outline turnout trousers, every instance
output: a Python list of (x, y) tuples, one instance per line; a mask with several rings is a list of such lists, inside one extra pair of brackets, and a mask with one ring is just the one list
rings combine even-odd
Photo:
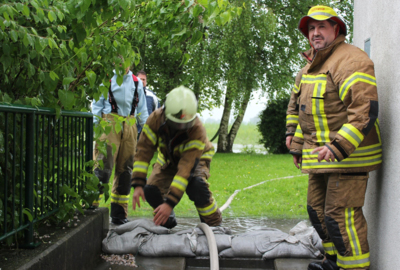
[[(209, 187), (207, 180), (210, 175), (209, 172), (210, 162), (208, 161), (201, 160), (196, 167), (189, 179), (189, 183), (186, 190), (186, 193), (191, 201), (193, 201), (198, 212), (201, 222), (203, 222), (210, 226), (217, 226), (221, 224), (222, 220), (222, 216), (220, 211)], [(145, 187), (145, 192), (146, 200), (154, 209), (164, 202), (164, 195), (166, 195), (177, 171), (171, 164), (166, 168), (162, 169), (160, 163), (155, 163), (151, 174)]]
[[(129, 196), (131, 188), (131, 176), (133, 168), (134, 155), (136, 150), (137, 138), (137, 129), (136, 124), (130, 125), (129, 126), (128, 121), (123, 122), (121, 131), (116, 134), (115, 127), (114, 117), (112, 114), (103, 115), (103, 119), (109, 121), (113, 128), (108, 135), (104, 134), (100, 137), (100, 141), (107, 141), (107, 156), (103, 155), (98, 149), (96, 144), (94, 158), (98, 161), (102, 160), (105, 168), (101, 169), (98, 167), (94, 170), (101, 183), (109, 183), (109, 179), (111, 175), (114, 164), (115, 164), (115, 171), (113, 184), (111, 194), (111, 211), (110, 215), (112, 218), (123, 219), (127, 217), (128, 209)], [(97, 207), (103, 195), (104, 191), (100, 187), (100, 198), (92, 203)], [(115, 151), (113, 156), (113, 143), (115, 146)], [(127, 116), (127, 120), (134, 116)]]
[(307, 199), (307, 208), (310, 220), (323, 242), (323, 246), (326, 254), (331, 258), (336, 258), (336, 262), (339, 267), (345, 269), (369, 269), (370, 263), (369, 245), (367, 239), (367, 224), (362, 209), (364, 202), (368, 178), (368, 173), (325, 173), (323, 174), (309, 174), (308, 192)]

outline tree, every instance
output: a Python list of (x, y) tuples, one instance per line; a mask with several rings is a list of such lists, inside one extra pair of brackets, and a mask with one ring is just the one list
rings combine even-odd
[[(131, 65), (137, 65), (140, 60), (139, 49), (130, 43), (131, 36), (142, 36), (142, 31), (156, 33), (160, 47), (167, 47), (173, 50), (186, 40), (190, 40), (193, 46), (200, 42), (197, 26), (214, 21), (222, 25), (227, 22), (237, 9), (231, 9), (227, 0), (211, 1), (204, 0), (194, 1), (158, 0), (141, 2), (125, 0), (96, 1), (92, 0), (30, 0), (2, 1), (0, 3), (0, 49), (3, 53), (0, 58), (0, 67), (3, 71), (0, 75), (0, 101), (13, 103), (56, 108), (59, 113), (61, 108), (88, 111), (91, 98), (98, 99), (100, 95), (107, 93), (112, 70), (115, 69), (119, 76), (117, 81), (121, 82), (124, 68)], [(188, 60), (188, 55), (182, 54), (177, 56), (183, 66)], [(105, 84), (98, 91), (100, 83)]]
[(288, 94), (284, 94), (279, 97), (275, 99), (269, 101), (265, 109), (261, 112), (260, 117), (260, 121), (257, 125), (258, 129), (262, 136), (259, 143), (262, 143), (269, 153), (276, 154), (280, 154), (289, 153), (285, 143), (285, 138), (284, 136), (286, 128), (286, 115), (287, 105), (289, 101), (290, 96)]
[[(288, 92), (302, 61), (298, 54), (306, 49), (307, 41), (296, 29), (300, 18), (306, 14), (310, 5), (321, 4), (330, 4), (343, 11), (347, 18), (352, 18), (352, 1), (316, 1), (312, 0), (299, 2), (295, 0), (277, 1), (270, 0), (260, 1), (248, 1), (240, 0), (234, 2), (238, 5), (246, 5), (241, 17), (235, 19), (223, 29), (223, 38), (218, 39), (220, 42), (223, 80), (226, 88), (224, 110), (220, 126), (217, 152), (232, 152), (232, 148), (236, 135), (241, 124), (250, 99), (254, 90), (261, 89), (271, 98), (281, 91)], [(228, 128), (231, 111), (235, 111), (235, 119), (230, 130)], [(234, 46), (227, 46), (226, 44), (228, 35), (233, 42)]]

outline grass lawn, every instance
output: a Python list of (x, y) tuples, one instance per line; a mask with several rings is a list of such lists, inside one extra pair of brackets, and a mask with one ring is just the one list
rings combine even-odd
[[(250, 145), (255, 145), (260, 144), (259, 141), (261, 138), (261, 134), (258, 130), (257, 126), (254, 124), (247, 123), (241, 125), (238, 131), (238, 133), (236, 137), (234, 142), (235, 144)], [(219, 126), (219, 123), (206, 123), (205, 126), (207, 133), (208, 139), (212, 139), (218, 130)], [(213, 142), (217, 144), (218, 138), (218, 137), (216, 137)], [(232, 128), (230, 124), (229, 129)]]
[[(223, 213), (223, 217), (257, 217), (280, 218), (307, 218), (306, 204), (307, 184), (307, 175), (302, 174), (293, 164), (291, 155), (232, 154), (220, 154), (216, 153), (211, 164), (211, 177), (209, 178), (210, 188), (220, 208), (236, 190), (245, 188), (267, 180), (267, 182), (252, 188), (240, 191), (235, 197), (230, 205)], [(176, 215), (180, 217), (197, 217), (197, 212), (193, 204), (185, 194), (181, 201), (175, 208)], [(131, 206), (132, 198), (129, 204), (129, 216), (152, 216), (152, 209), (146, 202), (139, 210), (133, 211)], [(297, 176), (293, 178), (268, 181), (269, 180), (289, 176)], [(101, 206), (110, 207), (110, 198), (106, 203), (102, 202)]]

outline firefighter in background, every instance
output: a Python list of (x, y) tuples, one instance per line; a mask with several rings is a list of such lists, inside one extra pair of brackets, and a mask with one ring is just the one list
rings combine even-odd
[[(94, 159), (98, 161), (103, 160), (104, 169), (98, 167), (94, 169), (95, 174), (103, 184), (107, 184), (111, 175), (114, 164), (115, 164), (115, 175), (111, 195), (111, 211), (110, 215), (113, 223), (117, 225), (127, 223), (127, 212), (129, 197), (131, 186), (131, 174), (133, 167), (134, 154), (136, 149), (137, 139), (137, 129), (136, 124), (130, 125), (128, 120), (133, 117), (137, 117), (140, 124), (144, 124), (148, 117), (146, 101), (142, 83), (137, 77), (132, 74), (128, 66), (126, 73), (123, 77), (123, 84), (117, 85), (117, 75), (112, 76), (109, 92), (106, 100), (102, 94), (98, 101), (93, 100), (92, 107), (92, 113), (102, 118), (110, 124), (113, 128), (109, 134), (104, 134), (100, 137), (100, 141), (107, 141), (107, 156), (104, 156), (95, 146), (95, 154)], [(115, 115), (123, 116), (128, 121), (124, 121), (121, 131), (117, 133), (114, 128), (115, 124), (114, 119)], [(99, 199), (93, 202), (93, 206), (97, 207), (103, 195), (103, 191), (100, 187), (100, 195)], [(115, 144), (116, 148), (114, 155), (112, 153), (112, 144)], [(98, 124), (98, 120), (95, 116), (94, 123)]]
[(345, 23), (340, 19), (332, 8), (325, 6), (315, 6), (310, 9), (307, 15), (300, 20), (299, 29), (309, 41), (312, 48), (301, 54), (307, 63), (297, 75), (287, 110), (287, 126), (286, 141), (294, 160), (296, 167), (301, 167), (303, 173), (309, 173), (307, 208), (311, 222), (323, 241), (326, 259), (322, 262), (313, 262), (308, 266), (308, 270), (359, 269), (369, 269), (370, 257), (367, 236), (367, 224), (362, 210), (369, 172), (380, 168), (382, 160), (382, 152), (378, 118), (378, 97), (373, 63), (365, 52), (354, 46), (344, 43), (347, 31)]
[[(177, 225), (173, 209), (179, 202), (185, 192), (195, 205), (201, 221), (211, 226), (219, 226), (222, 220), (221, 213), (211, 192), (207, 180), (209, 176), (210, 164), (215, 150), (207, 137), (205, 128), (197, 116), (197, 101), (194, 92), (182, 86), (174, 89), (167, 95), (165, 105), (152, 113), (144, 126), (139, 140), (135, 157), (132, 179), (132, 185), (134, 189), (132, 207), (136, 210), (136, 204), (140, 207), (140, 197), (151, 205), (154, 210), (154, 221), (156, 225), (161, 225), (167, 228), (172, 228)], [(146, 179), (149, 163), (158, 148), (158, 157), (151, 174), (146, 183)]]

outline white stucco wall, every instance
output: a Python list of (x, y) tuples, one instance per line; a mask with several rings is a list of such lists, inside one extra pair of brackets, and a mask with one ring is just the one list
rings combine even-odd
[(364, 209), (368, 224), (371, 259), (371, 270), (389, 270), (400, 269), (400, 135), (400, 16), (400, 0), (354, 0), (354, 45), (364, 49), (364, 43), (366, 39), (371, 38), (370, 58), (375, 62), (375, 72), (378, 86), (379, 104), (379, 116), (383, 146), (383, 167), (378, 171), (372, 173), (369, 181)]

